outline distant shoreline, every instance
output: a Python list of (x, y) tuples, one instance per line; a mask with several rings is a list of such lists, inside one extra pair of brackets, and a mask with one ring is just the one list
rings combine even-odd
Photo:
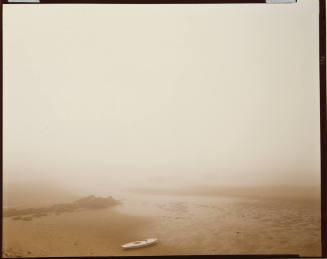
[(256, 198), (277, 199), (281, 198), (294, 199), (320, 199), (320, 186), (261, 186), (242, 186), (238, 187), (234, 186), (227, 186), (199, 185), (195, 186), (180, 188), (131, 188), (127, 190), (134, 193), (142, 194), (155, 195), (168, 195), (191, 196), (212, 196), (233, 197)]

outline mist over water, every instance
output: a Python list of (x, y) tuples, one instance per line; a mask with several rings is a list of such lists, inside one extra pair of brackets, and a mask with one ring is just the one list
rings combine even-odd
[[(110, 189), (147, 186), (170, 187), (201, 185), (320, 185), (319, 133), (318, 12), (318, 1), (302, 1), (294, 5), (250, 5), (216, 6), (212, 5), (138, 6), (107, 6), (101, 10), (94, 6), (66, 7), (56, 6), (5, 6), (4, 55), (5, 76), (4, 83), (4, 181), (29, 181), (36, 180), (52, 183), (68, 188), (101, 192)], [(29, 14), (28, 19), (15, 19), (27, 10)], [(62, 20), (58, 24), (57, 15)]]
[[(152, 255), (219, 254), (299, 254), (303, 256), (321, 256), (319, 90), (319, 52), (318, 0), (298, 0), (296, 4), (188, 5), (4, 5), (4, 11), (3, 168), (4, 206), (6, 214), (3, 219), (4, 257)], [(135, 240), (141, 240), (157, 236), (159, 243), (143, 250), (123, 251), (120, 245)]]

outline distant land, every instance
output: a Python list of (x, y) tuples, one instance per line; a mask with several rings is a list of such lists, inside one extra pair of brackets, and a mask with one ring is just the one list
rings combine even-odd
[(252, 198), (269, 198), (308, 199), (320, 199), (320, 186), (298, 186), (286, 185), (264, 186), (224, 186), (204, 185), (199, 186), (194, 186), (179, 188), (133, 188), (129, 189), (129, 191), (141, 194), (162, 195), (170, 195), (203, 196), (220, 196)]

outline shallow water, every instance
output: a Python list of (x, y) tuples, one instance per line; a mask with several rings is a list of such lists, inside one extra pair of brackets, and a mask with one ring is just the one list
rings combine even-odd
[(169, 254), (288, 254), (299, 254), (303, 256), (319, 256), (321, 251), (320, 240), (320, 211), (319, 202), (308, 200), (293, 200), (225, 197), (203, 196), (146, 195), (142, 194), (129, 193), (121, 206), (116, 208), (119, 212), (131, 215), (146, 216), (154, 218), (153, 224), (143, 230), (143, 236), (155, 236), (159, 238), (161, 243), (170, 247), (174, 247), (174, 251), (170, 251)]
[[(208, 196), (182, 195), (165, 195), (143, 194), (133, 192), (119, 191), (110, 193), (114, 198), (122, 200), (122, 204), (105, 210), (80, 211), (58, 215), (50, 215), (28, 221), (16, 221), (10, 218), (4, 218), (3, 224), (4, 228), (3, 237), (5, 250), (11, 255), (30, 256), (81, 256), (94, 255), (98, 256), (133, 255), (172, 255), (195, 254), (297, 254), (304, 256), (312, 257), (321, 255), (320, 227), (320, 206), (319, 199), (284, 199), (255, 197), (251, 198), (221, 196), (213, 195)], [(151, 237), (159, 237), (159, 243), (152, 247), (129, 251), (123, 251), (120, 246), (126, 242), (145, 239)]]

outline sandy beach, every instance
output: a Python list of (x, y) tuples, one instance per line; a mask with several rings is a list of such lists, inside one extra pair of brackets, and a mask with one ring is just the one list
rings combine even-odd
[[(320, 257), (322, 252), (321, 231), (321, 188), (324, 160), (322, 122), (323, 109), (320, 70), (323, 59), (319, 53), (321, 9), (322, 0), (256, 0), (257, 5), (235, 0), (235, 4), (214, 4), (191, 1), (175, 4), (171, 1), (154, 4), (144, 1), (140, 4), (102, 4), (98, 0), (91, 4), (46, 4), (45, 0), (28, 0), (36, 4), (24, 4), (25, 0), (10, 0), (21, 4), (4, 3), (3, 36), (3, 200), (3, 257), (34, 257), (217, 255), (254, 255)], [(137, 249), (123, 250), (123, 244), (157, 237), (153, 246), (139, 247), (147, 242), (136, 242)], [(282, 4), (264, 4), (264, 2), (286, 2)]]
[[(98, 256), (139, 255), (176, 255), (199, 254), (298, 254), (302, 256), (320, 256), (320, 210), (319, 199), (290, 198), (286, 199), (273, 198), (225, 196), (209, 195), (202, 196), (194, 195), (153, 194), (148, 193), (126, 192), (120, 195), (122, 204), (105, 209), (87, 210), (79, 210), (65, 213), (49, 214), (43, 217), (34, 218), (30, 221), (17, 220), (7, 217), (3, 219), (4, 257)], [(159, 243), (154, 246), (141, 249), (126, 251), (121, 249), (121, 245), (127, 242), (144, 239), (149, 237), (159, 237)]]
[(120, 244), (142, 237), (137, 233), (145, 226), (149, 224), (149, 219), (132, 216), (122, 215), (111, 209), (104, 210), (90, 211), (84, 211), (69, 213), (65, 213), (58, 215), (52, 215), (27, 221), (23, 221), (8, 219), (4, 219), (4, 251), (8, 252), (8, 257), (12, 256), (33, 257), (73, 256), (110, 255), (122, 255)]
[[(320, 208), (319, 199), (298, 197), (292, 197), (283, 199), (277, 198), (268, 198), (268, 194), (264, 199), (259, 196), (250, 198), (218, 196), (188, 196), (166, 195), (149, 196), (143, 194), (142, 202), (138, 203), (141, 198), (134, 194), (134, 200), (130, 200), (121, 206), (120, 210), (127, 212), (134, 206), (135, 215), (150, 215), (156, 219), (155, 231), (163, 243), (175, 249), (168, 254), (298, 254), (302, 256), (319, 256), (321, 252), (320, 235)], [(143, 208), (138, 210), (137, 205)]]

